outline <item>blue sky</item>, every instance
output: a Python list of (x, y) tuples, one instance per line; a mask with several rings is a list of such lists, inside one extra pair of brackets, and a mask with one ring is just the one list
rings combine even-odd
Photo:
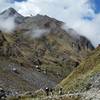
[[(91, 2), (91, 6), (96, 14), (100, 13), (100, 0), (90, 0)], [(93, 16), (84, 16), (83, 19), (88, 20), (93, 20)]]
[(14, 0), (18, 2), (26, 1), (28, 0)]
[(96, 7), (94, 9), (96, 13), (100, 13), (100, 0), (92, 0), (92, 4)]

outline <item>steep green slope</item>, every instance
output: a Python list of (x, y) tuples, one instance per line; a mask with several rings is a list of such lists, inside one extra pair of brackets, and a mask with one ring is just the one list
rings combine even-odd
[[(100, 73), (100, 47), (98, 47), (98, 48), (89, 54), (87, 58), (83, 61), (81, 63), (68, 77), (63, 80), (60, 84), (63, 88), (65, 92), (71, 91), (72, 92), (79, 91), (83, 91), (87, 90), (91, 87), (93, 83), (90, 83), (91, 78), (93, 77), (98, 73)], [(96, 77), (97, 78), (100, 76)]]

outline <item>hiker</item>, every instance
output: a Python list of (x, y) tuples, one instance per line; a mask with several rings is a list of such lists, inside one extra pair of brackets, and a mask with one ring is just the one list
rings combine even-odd
[(43, 73), (47, 75), (47, 69), (45, 69), (44, 68)]
[(37, 70), (37, 71), (41, 72), (41, 68), (37, 65), (35, 66)]
[(49, 95), (49, 88), (47, 86), (45, 90), (47, 95), (48, 97)]
[(59, 72), (57, 72), (57, 77), (59, 78), (61, 76)]
[(53, 90), (54, 89), (50, 88), (50, 93), (51, 97), (53, 94)]
[(19, 73), (16, 68), (12, 68), (12, 71), (18, 74), (19, 74)]
[(75, 47), (75, 45), (76, 44), (72, 43), (72, 47)]
[(4, 90), (1, 88), (0, 89), (0, 100), (4, 98), (6, 98), (6, 94)]
[(97, 48), (99, 48), (100, 46), (100, 44), (98, 44)]
[(59, 95), (62, 95), (63, 94), (62, 89), (61, 87), (59, 90)]

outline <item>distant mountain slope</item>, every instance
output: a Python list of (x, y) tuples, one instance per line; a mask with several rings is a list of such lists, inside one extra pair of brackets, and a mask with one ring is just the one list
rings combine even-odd
[[(39, 15), (30, 17), (24, 17), (16, 12), (13, 8), (9, 8), (9, 9), (0, 14), (0, 16), (3, 16), (4, 18), (9, 17), (14, 17), (15, 19), (16, 28), (15, 28), (14, 32), (10, 33), (4, 33), (2, 30), (0, 33), (0, 60), (1, 58), (0, 66), (1, 70), (0, 73), (2, 77), (0, 77), (1, 87), (7, 88), (11, 90), (31, 90), (35, 90), (40, 88), (44, 88), (47, 86), (51, 87), (54, 86), (73, 71), (73, 69), (77, 67), (81, 61), (88, 53), (89, 52), (94, 49), (94, 48), (90, 41), (86, 38), (82, 36), (78, 35), (77, 34), (77, 38), (74, 37), (69, 33), (75, 30), (68, 30), (68, 32), (67, 32), (61, 28), (64, 23), (53, 18), (46, 16)], [(18, 70), (19, 74), (13, 73), (12, 68), (14, 68)], [(11, 82), (13, 82), (13, 85), (11, 85)], [(5, 77), (8, 75), (10, 77)], [(38, 68), (36, 67), (39, 66)]]
[(98, 91), (100, 88), (100, 47), (97, 47), (96, 50), (92, 51), (84, 61), (82, 61), (80, 65), (66, 78), (59, 84), (63, 87), (64, 91), (69, 92), (67, 91), (75, 92), (79, 91), (81, 92), (88, 91), (92, 89), (94, 89), (94, 92), (92, 93), (95, 93), (95, 89)]

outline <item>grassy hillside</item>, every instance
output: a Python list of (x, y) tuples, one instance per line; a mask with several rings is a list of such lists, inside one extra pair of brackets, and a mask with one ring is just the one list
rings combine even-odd
[(63, 88), (64, 91), (66, 92), (70, 91), (72, 92), (79, 91), (83, 91), (88, 88), (89, 88), (89, 81), (95, 74), (100, 73), (100, 47), (96, 48), (92, 53), (91, 51), (91, 55), (90, 53), (87, 58), (83, 61), (82, 62), (68, 77), (63, 80), (60, 84)]

